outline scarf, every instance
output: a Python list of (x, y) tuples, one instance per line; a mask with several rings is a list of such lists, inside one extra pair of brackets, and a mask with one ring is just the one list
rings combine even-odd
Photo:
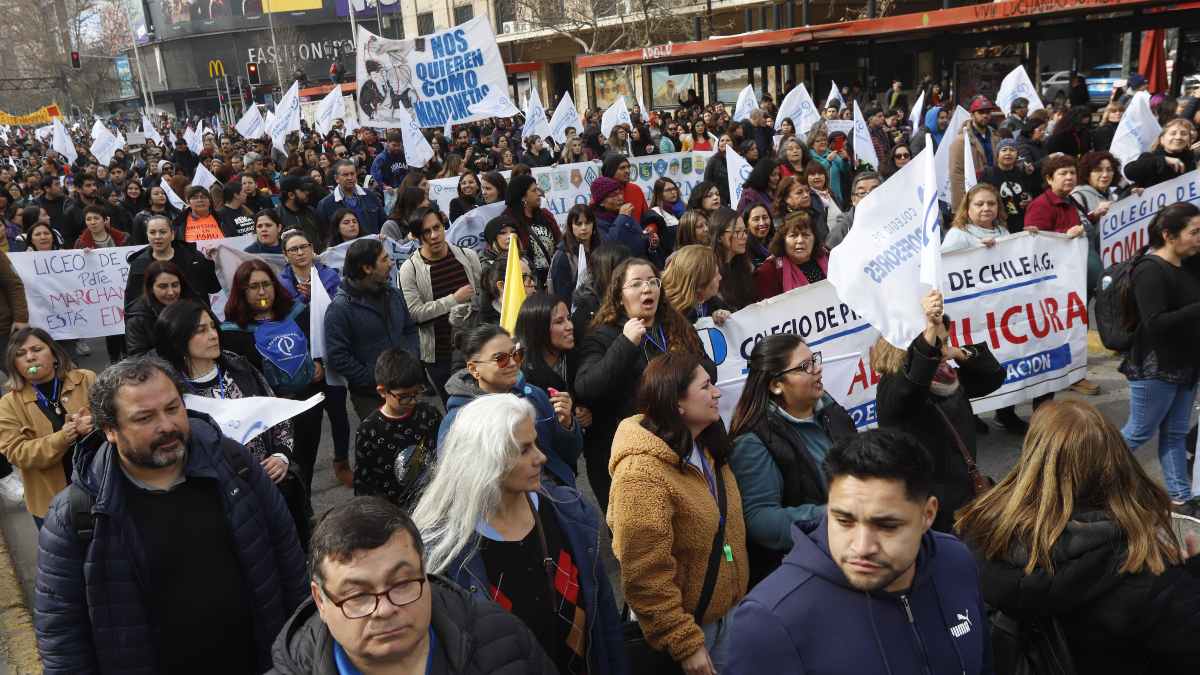
[(947, 362), (943, 362), (939, 364), (930, 385), (930, 390), (932, 394), (941, 397), (948, 397), (954, 394), (959, 388), (958, 371)]
[(682, 200), (678, 200), (672, 203), (664, 203), (664, 207), (677, 218), (681, 216), (686, 209), (686, 205)]
[(808, 279), (800, 269), (791, 259), (786, 256), (782, 256), (776, 259), (780, 262), (782, 271), (781, 278), (783, 291), (786, 292), (798, 287), (808, 285)]

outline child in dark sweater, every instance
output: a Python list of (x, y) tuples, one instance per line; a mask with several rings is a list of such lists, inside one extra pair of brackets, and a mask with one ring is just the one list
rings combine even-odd
[(382, 407), (368, 415), (358, 428), (355, 443), (354, 491), (356, 495), (374, 495), (383, 497), (409, 511), (415, 506), (429, 478), (429, 472), (435, 460), (437, 431), (442, 419), (441, 413), (428, 403), (419, 400), (426, 388), (425, 372), (421, 364), (414, 356), (400, 349), (389, 349), (379, 356), (375, 368), (376, 389), (384, 401)]

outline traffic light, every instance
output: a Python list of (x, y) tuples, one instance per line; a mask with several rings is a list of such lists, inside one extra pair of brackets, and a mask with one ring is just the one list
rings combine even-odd
[(70, 54), (71, 61), (71, 65), (73, 69), (82, 69), (80, 54), (78, 51), (72, 51)]
[(246, 69), (247, 77), (250, 85), (257, 86), (261, 84), (258, 68), (259, 64), (255, 62), (247, 62)]

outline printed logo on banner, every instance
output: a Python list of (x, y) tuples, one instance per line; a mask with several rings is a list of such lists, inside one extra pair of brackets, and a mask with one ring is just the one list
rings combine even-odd
[(649, 180), (652, 176), (652, 168), (651, 164), (647, 162), (648, 163), (642, 163), (639, 167), (639, 171), (640, 175), (643, 180)]
[(654, 164), (654, 169), (657, 174), (661, 177), (667, 172), (668, 164), (665, 160), (659, 159)]
[(595, 166), (589, 166), (584, 175), (584, 180), (589, 186), (594, 181), (598, 174), (597, 173)]
[(713, 328), (700, 329), (700, 334), (702, 342), (715, 365), (719, 366), (724, 363), (728, 355), (728, 345), (723, 334), (719, 329)]
[(571, 169), (570, 181), (571, 185), (577, 188), (582, 184), (583, 180), (582, 174), (579, 169)]
[(668, 170), (669, 174), (674, 176), (679, 175), (681, 165), (679, 159), (671, 160), (670, 165)]
[(681, 162), (681, 171), (685, 174), (690, 174), (692, 171), (693, 161), (691, 157), (684, 157)]
[(549, 174), (543, 174), (537, 177), (537, 182), (539, 187), (544, 193), (549, 192), (551, 188), (551, 183)]

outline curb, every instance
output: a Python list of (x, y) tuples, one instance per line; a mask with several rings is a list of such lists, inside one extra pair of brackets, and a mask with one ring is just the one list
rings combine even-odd
[(35, 675), (44, 672), (38, 653), (31, 614), (25, 600), (23, 590), (16, 576), (14, 565), (4, 533), (0, 529), (0, 639), (3, 643), (10, 674), (19, 675)]

